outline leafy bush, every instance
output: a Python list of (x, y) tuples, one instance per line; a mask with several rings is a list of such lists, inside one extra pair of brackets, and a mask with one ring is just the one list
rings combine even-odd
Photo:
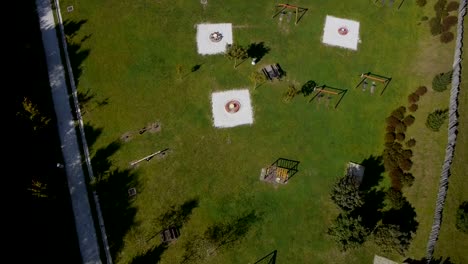
[(400, 106), (400, 107), (396, 109), (393, 112), (392, 110), (391, 116), (392, 116), (398, 119), (398, 120), (402, 120), (403, 119), (406, 112), (406, 107), (402, 106)]
[(445, 0), (439, 0), (435, 3), (434, 8), (434, 9), (436, 13), (436, 17), (441, 18), (446, 16), (447, 10), (446, 12), (445, 7), (447, 3), (447, 1)]
[(413, 164), (413, 162), (409, 159), (403, 159), (399, 160), (399, 165), (401, 169), (405, 171), (409, 171), (411, 168)]
[(402, 151), (402, 156), (407, 159), (410, 159), (413, 155), (413, 153), (411, 149), (406, 149)]
[(405, 134), (403, 133), (398, 133), (395, 135), (395, 139), (399, 141), (404, 141), (405, 137)]
[(451, 32), (443, 32), (440, 37), (440, 41), (443, 43), (447, 43), (451, 42), (454, 38), (455, 37), (453, 33)]
[(407, 127), (413, 124), (415, 120), (415, 117), (411, 115), (406, 116), (403, 120), (403, 122)]
[(442, 31), (445, 32), (449, 31), (451, 28), (457, 24), (458, 20), (457, 16), (448, 16), (442, 20)]
[(305, 96), (307, 96), (311, 94), (314, 90), (317, 85), (315, 81), (311, 80), (309, 81), (303, 85), (301, 89), (301, 93)]
[(347, 214), (340, 214), (334, 222), (334, 224), (329, 228), (327, 233), (340, 245), (342, 251), (345, 251), (351, 248), (355, 248), (364, 243), (370, 233), (368, 229), (363, 225), (361, 216), (354, 218)]
[(387, 225), (383, 224), (378, 226), (375, 230), (373, 234), (373, 240), (383, 251), (387, 253), (396, 252), (403, 256), (404, 256), (408, 249), (410, 244), (411, 238), (411, 233), (407, 233), (400, 231), (400, 227), (397, 225)]
[(416, 140), (413, 138), (409, 139), (406, 143), (406, 146), (409, 147), (414, 147), (416, 144)]
[(406, 198), (403, 195), (401, 191), (402, 190), (396, 189), (392, 187), (392, 188), (389, 189), (386, 194), (386, 198), (390, 204), (394, 209), (401, 209), (406, 202)]
[(456, 213), (456, 228), (461, 231), (465, 233), (468, 233), (468, 202), (466, 201), (459, 206), (459, 207)]
[(391, 132), (389, 132), (385, 134), (385, 142), (393, 142), (395, 139), (395, 133)]
[(387, 133), (388, 132), (392, 132), (391, 133), (395, 132), (395, 127), (390, 125), (389, 124), (386, 128)]
[(426, 86), (420, 86), (416, 89), (415, 93), (419, 95), (420, 96), (422, 96), (427, 93), (427, 89), (428, 90)]
[(413, 184), (415, 179), (413, 175), (410, 173), (404, 173), (402, 179), (401, 177), (401, 181), (404, 186), (411, 187)]
[(408, 97), (408, 102), (411, 104), (413, 104), (419, 101), (420, 96), (419, 95), (415, 93), (411, 93)]
[(332, 188), (330, 195), (331, 199), (343, 210), (352, 210), (363, 205), (363, 201), (361, 198), (359, 190), (359, 184), (354, 177), (350, 176), (344, 176), (336, 181), (336, 182)]
[(425, 21), (429, 20), (429, 17), (427, 16), (422, 16), (421, 19), (421, 21)]
[(403, 122), (399, 122), (395, 127), (395, 132), (399, 133), (403, 133), (406, 132), (407, 127), (406, 126)]
[(446, 7), (446, 11), (449, 12), (458, 10), (459, 6), (459, 3), (455, 1), (451, 1), (453, 2), (449, 2)]
[(400, 123), (400, 120), (397, 118), (393, 116), (390, 116), (386, 118), (386, 123), (389, 125), (396, 127), (396, 125)]
[(449, 71), (445, 73), (440, 73), (435, 76), (434, 77), (432, 83), (432, 89), (436, 91), (441, 92), (446, 90), (448, 85), (451, 83), (452, 79), (452, 75), (453, 71)]
[(429, 23), (431, 35), (435, 36), (440, 34), (442, 31), (442, 26), (440, 22), (440, 18), (434, 17), (429, 20)]
[(408, 107), (409, 111), (413, 112), (417, 111), (418, 107), (418, 105), (414, 103), (413, 103)]
[(447, 120), (448, 116), (448, 109), (444, 109), (446, 110), (436, 110), (428, 115), (426, 122), (426, 125), (430, 130), (435, 131), (439, 131), (440, 128), (443, 124), (446, 118)]
[(416, 4), (421, 7), (423, 7), (427, 4), (427, 0), (416, 0)]

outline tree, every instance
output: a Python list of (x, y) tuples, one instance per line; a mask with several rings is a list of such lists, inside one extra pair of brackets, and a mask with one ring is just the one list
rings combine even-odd
[(369, 234), (369, 230), (362, 224), (362, 220), (360, 216), (354, 218), (347, 214), (340, 214), (337, 218), (332, 226), (328, 229), (328, 233), (335, 241), (341, 248), (342, 251), (346, 251), (347, 249), (354, 248), (365, 242), (365, 241)]
[(17, 113), (17, 116), (22, 117), (28, 120), (32, 126), (33, 130), (35, 131), (40, 129), (46, 127), (51, 120), (52, 119), (47, 116), (42, 114), (39, 110), (38, 106), (32, 102), (29, 98), (24, 97), (23, 101), (22, 102), (22, 107), (23, 107), (22, 111)]
[(258, 85), (266, 81), (266, 78), (264, 74), (256, 71), (255, 71), (253, 72), (252, 72), (250, 76), (249, 75), (251, 81), (252, 81), (254, 85), (254, 89), (255, 89), (259, 86)]
[(452, 75), (453, 71), (449, 71), (445, 73), (440, 73), (438, 74), (433, 78), (432, 85), (433, 90), (440, 92), (444, 91), (446, 90), (448, 85), (451, 83), (452, 79)]
[(363, 201), (360, 195), (359, 188), (359, 184), (356, 179), (352, 176), (347, 175), (339, 179), (338, 179), (332, 188), (330, 195), (332, 200), (343, 210), (352, 210), (363, 205)]
[(411, 237), (411, 233), (407, 233), (400, 231), (399, 225), (390, 225), (380, 224), (375, 230), (373, 234), (373, 240), (384, 252), (389, 253), (395, 251), (401, 255), (404, 256), (410, 244)]
[(442, 110), (438, 109), (428, 115), (426, 122), (426, 125), (430, 130), (438, 132), (440, 128), (444, 122), (448, 117), (448, 109)]
[(464, 201), (459, 207), (456, 214), (456, 228), (461, 231), (465, 233), (468, 233), (468, 201)]
[(288, 89), (283, 95), (283, 100), (284, 102), (288, 102), (292, 100), (298, 93), (298, 91), (294, 84), (290, 84), (288, 87)]
[(226, 51), (226, 53), (225, 54), (228, 59), (233, 60), (234, 60), (234, 68), (238, 67), (237, 60), (243, 60), (247, 58), (248, 56), (247, 50), (243, 47), (239, 45), (233, 44), (227, 44)]
[(311, 80), (302, 85), (301, 92), (304, 96), (305, 97), (311, 94), (314, 90), (317, 85), (315, 81)]
[(397, 210), (402, 208), (405, 204), (407, 202), (401, 191), (401, 190), (391, 187), (386, 193), (386, 199), (389, 201), (392, 208), (397, 209)]

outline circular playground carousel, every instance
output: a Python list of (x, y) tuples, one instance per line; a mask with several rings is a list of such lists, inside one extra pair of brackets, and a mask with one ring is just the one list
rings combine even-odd
[(338, 32), (339, 34), (345, 36), (343, 35), (347, 35), (349, 31), (347, 27), (343, 26), (338, 28)]
[(209, 39), (213, 42), (219, 42), (223, 39), (223, 35), (219, 32), (215, 31), (217, 32), (214, 32), (209, 35)]
[(225, 105), (225, 111), (232, 114), (238, 112), (241, 106), (240, 102), (236, 100), (229, 100)]

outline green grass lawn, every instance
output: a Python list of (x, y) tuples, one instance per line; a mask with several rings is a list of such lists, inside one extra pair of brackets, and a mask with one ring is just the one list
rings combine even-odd
[[(82, 103), (96, 174), (104, 179), (100, 192), (114, 263), (128, 263), (146, 260), (163, 263), (179, 263), (188, 255), (194, 257), (204, 252), (203, 263), (253, 263), (277, 249), (277, 263), (369, 263), (378, 251), (371, 241), (359, 248), (342, 253), (325, 233), (339, 211), (329, 198), (330, 188), (336, 178), (342, 176), (348, 161), (358, 162), (382, 155), (385, 119), (395, 107), (407, 104), (407, 95), (421, 85), (429, 86), (433, 75), (450, 68), (454, 43), (443, 45), (429, 35), (428, 25), (419, 21), (421, 17), (432, 10), (429, 6), (423, 9), (407, 0), (401, 9), (377, 6), (371, 1), (297, 1), (297, 5), (309, 8), (298, 24), (281, 25), (272, 16), (275, 12), (274, 3), (267, 1), (210, 1), (205, 9), (196, 1), (74, 1), (62, 1), (62, 7), (74, 4), (74, 12), (63, 14), (70, 42), (75, 46), (74, 62), (77, 67), (78, 91), (88, 97)], [(438, 179), (443, 158), (446, 139), (446, 133), (429, 133), (424, 126), (425, 118), (435, 105), (448, 105), (448, 92), (440, 94), (430, 91), (422, 100), (413, 129), (407, 132), (418, 140), (414, 160), (415, 185), (404, 192), (416, 210), (419, 227), (409, 253), (414, 258), (423, 258), (433, 215)], [(197, 23), (232, 23), (234, 42), (240, 45), (263, 42), (270, 50), (255, 67), (247, 61), (234, 69), (232, 63), (221, 55), (203, 56), (197, 54), (195, 36)], [(237, 88), (250, 88), (254, 114), (254, 125), (222, 129), (213, 128), (211, 110), (211, 92)], [(326, 14), (360, 21), (360, 42), (357, 52), (323, 45), (321, 41)], [(282, 102), (282, 96), (290, 83), (299, 87), (309, 80), (348, 91), (335, 110), (336, 97), (329, 107), (299, 95), (288, 103)], [(300, 161), (299, 171), (287, 185), (275, 187), (259, 181), (260, 169), (280, 157)], [(166, 248), (161, 245), (157, 234), (163, 226), (160, 219), (172, 209), (184, 216), (180, 239)], [(264, 84), (254, 90), (248, 76), (269, 63), (279, 63), (287, 73), (284, 81)], [(198, 242), (208, 228), (221, 223), (235, 228), (225, 245), (214, 250)], [(374, 95), (355, 87), (360, 80), (359, 75), (369, 71), (393, 78), (381, 97), (381, 84)], [(129, 163), (164, 148), (171, 149), (166, 157), (141, 163), (137, 168), (130, 168)], [(139, 129), (157, 120), (161, 125), (161, 132), (138, 134)], [(137, 186), (138, 195), (132, 200), (127, 199), (127, 188)], [(135, 135), (127, 143), (118, 140), (129, 131)], [(181, 80), (177, 73), (177, 65), (182, 65), (185, 72)], [(194, 65), (202, 65), (197, 72), (189, 72)], [(396, 260), (404, 260), (399, 256), (387, 255)], [(387, 177), (380, 184), (386, 186)]]

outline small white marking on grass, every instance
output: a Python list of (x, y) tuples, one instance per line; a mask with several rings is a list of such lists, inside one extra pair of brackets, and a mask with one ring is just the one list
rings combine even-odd
[[(354, 50), (357, 50), (357, 46), (360, 42), (359, 35), (359, 29), (360, 23), (356, 21), (334, 17), (332, 16), (326, 16), (325, 24), (324, 29), (324, 33), (322, 38), (322, 42), (329, 45), (341, 47)], [(342, 35), (338, 33), (339, 28), (346, 27), (348, 31), (347, 35)]]
[[(204, 55), (209, 55), (223, 53), (225, 52), (227, 44), (233, 44), (232, 28), (232, 24), (228, 23), (221, 23), (217, 24), (197, 24), (197, 32), (196, 37), (198, 53)], [(210, 39), (210, 34), (214, 32), (220, 32), (223, 37), (221, 41), (217, 42), (212, 42)]]
[[(246, 124), (253, 124), (253, 113), (251, 103), (250, 94), (248, 89), (243, 89), (241, 90), (233, 90), (220, 92), (216, 92), (212, 93), (212, 110), (213, 116), (214, 126), (222, 128), (233, 127)], [(240, 104), (240, 108), (238, 112), (234, 113), (228, 113), (225, 109), (225, 104), (231, 100), (237, 100)]]

